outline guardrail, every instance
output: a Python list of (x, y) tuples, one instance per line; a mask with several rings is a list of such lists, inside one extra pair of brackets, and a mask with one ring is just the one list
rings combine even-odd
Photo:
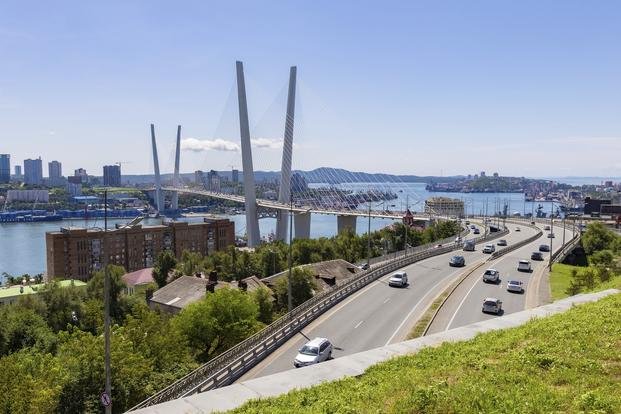
[[(461, 243), (453, 243), (454, 236), (440, 241), (428, 244), (426, 248), (413, 254), (405, 255), (378, 265), (350, 279), (330, 290), (319, 293), (260, 331), (226, 351), (129, 410), (130, 411), (227, 385), (233, 382), (320, 315), (350, 295), (390, 272), (424, 259), (449, 252), (461, 248)], [(504, 230), (476, 238), (475, 242), (497, 238), (507, 234), (508, 230)], [(440, 247), (434, 246), (445, 243), (448, 245)]]

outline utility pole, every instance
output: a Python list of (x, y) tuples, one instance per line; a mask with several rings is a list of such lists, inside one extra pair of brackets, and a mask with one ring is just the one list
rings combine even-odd
[(370, 234), (371, 226), (371, 201), (369, 201), (368, 206), (368, 222), (367, 243), (367, 268), (370, 268), (370, 259), (371, 251), (370, 253), (371, 241), (371, 232)]
[[(103, 262), (104, 266), (104, 326), (105, 378), (105, 393), (107, 397), (108, 404), (105, 407), (105, 414), (111, 414), (112, 410), (111, 403), (111, 375), (110, 352), (110, 282), (108, 266), (107, 233), (108, 226), (107, 217), (108, 210), (107, 201), (107, 189), (104, 192), (104, 227), (103, 248), (104, 258)], [(102, 404), (104, 400), (104, 396), (102, 396)]]
[[(405, 251), (405, 255), (407, 258), (408, 248), (408, 229), (409, 225), (406, 220), (405, 224), (404, 222), (405, 236), (405, 247), (404, 245)], [(406, 215), (409, 208), (409, 195), (410, 194), (406, 195)]]
[(562, 222), (563, 232), (562, 247), (566, 246), (565, 245), (565, 235), (566, 231), (565, 230), (565, 217), (563, 217)]
[[(551, 272), (552, 268), (552, 264), (553, 244), (553, 238), (549, 236), (550, 240), (550, 246), (549, 265), (549, 269)], [(551, 202), (550, 221), (550, 234), (554, 235), (553, 234), (554, 230), (553, 225), (553, 214), (554, 202)]]
[(289, 220), (290, 218), (289, 227), (289, 253), (288, 264), (289, 268), (288, 275), (288, 286), (287, 290), (288, 296), (288, 312), (290, 313), (293, 307), (292, 303), (292, 249), (293, 217), (293, 196), (291, 193), (290, 197), (290, 201)]

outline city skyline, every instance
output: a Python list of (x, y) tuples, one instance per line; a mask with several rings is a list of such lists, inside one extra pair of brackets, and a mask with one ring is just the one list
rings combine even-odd
[(233, 5), (208, 5), (190, 1), (181, 6), (116, 3), (109, 7), (76, 3), (61, 16), (45, 4), (34, 11), (16, 2), (3, 8), (0, 36), (7, 62), (0, 72), (0, 152), (11, 154), (12, 166), (39, 155), (61, 161), (67, 172), (82, 167), (98, 176), (103, 165), (123, 164), (123, 174), (151, 174), (148, 123), (155, 122), (162, 172), (172, 171), (176, 124), (181, 124), (184, 149), (180, 171), (242, 169), (235, 104), (234, 63), (237, 58), (245, 62), (255, 170), (279, 170), (284, 122), (287, 74), (290, 65), (298, 65), (299, 89), (294, 140), (293, 170), (310, 170), (324, 166), (360, 171), (418, 175), (458, 175), (484, 169), (508, 176), (547, 177), (582, 176), (621, 177), (621, 165), (616, 156), (621, 148), (621, 133), (617, 121), (620, 105), (615, 94), (621, 62), (614, 40), (620, 37), (621, 5), (604, 1), (595, 7), (577, 2), (500, 4), (488, 2), (465, 6), (457, 2), (424, 6), (393, 3), (380, 8), (371, 3), (321, 3), (296, 7), (286, 3), (262, 5), (240, 2)]

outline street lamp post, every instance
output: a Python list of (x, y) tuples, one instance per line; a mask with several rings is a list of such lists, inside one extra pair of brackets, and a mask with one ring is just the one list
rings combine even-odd
[[(108, 268), (108, 257), (109, 253), (107, 249), (107, 225), (107, 189), (104, 193), (104, 207), (105, 211), (104, 218), (104, 232), (103, 241), (104, 251), (103, 249), (104, 257), (103, 263), (104, 267), (104, 348), (105, 358), (104, 362), (105, 366), (105, 393), (107, 397), (108, 404), (105, 407), (105, 414), (111, 414), (111, 370), (110, 339), (110, 278)], [(102, 395), (102, 402), (104, 401), (104, 397)]]
[(552, 264), (553, 238), (551, 235), (553, 235), (554, 230), (553, 225), (553, 214), (554, 202), (551, 203), (550, 220), (550, 234), (548, 235), (550, 239), (550, 244), (549, 265), (549, 269), (551, 272), (552, 268)]
[(289, 266), (288, 273), (288, 285), (287, 289), (288, 299), (288, 312), (291, 313), (293, 305), (292, 298), (292, 245), (293, 223), (293, 194), (290, 198), (289, 223), (289, 247), (288, 268)]
[[(407, 258), (408, 248), (408, 231), (409, 223), (407, 223), (407, 219), (404, 224), (405, 236), (404, 252), (405, 251), (404, 257), (405, 255)], [(406, 195), (406, 215), (409, 208), (409, 195), (410, 194)]]
[(367, 268), (370, 268), (370, 259), (371, 251), (370, 253), (371, 240), (371, 236), (370, 232), (371, 228), (371, 202), (369, 202), (368, 207), (368, 222), (367, 243)]

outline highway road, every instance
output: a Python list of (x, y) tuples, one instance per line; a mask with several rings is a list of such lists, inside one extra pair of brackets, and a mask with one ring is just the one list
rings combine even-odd
[[(415, 263), (404, 268), (408, 275), (410, 284), (407, 288), (388, 287), (389, 274), (367, 286), (328, 311), (304, 329), (302, 333), (296, 335), (238, 380), (239, 381), (260, 377), (293, 368), (293, 362), (298, 349), (310, 338), (325, 337), (331, 340), (334, 345), (334, 358), (371, 349), (404, 340), (412, 327), (435, 297), (460, 276), (489, 256), (481, 252), (483, 246), (479, 244), (474, 252), (457, 251), (434, 257)], [(536, 230), (526, 226), (520, 226), (523, 231), (517, 232), (512, 224), (510, 233), (504, 237), (510, 245), (536, 234)], [(457, 254), (465, 256), (466, 266), (461, 268), (454, 268), (447, 265), (450, 257)], [(467, 238), (476, 237), (471, 233)]]
[[(544, 230), (541, 237), (525, 246), (509, 253), (480, 267), (473, 274), (463, 281), (455, 291), (447, 300), (436, 317), (428, 332), (430, 334), (496, 317), (496, 315), (483, 313), (481, 309), (483, 301), (486, 297), (494, 297), (499, 299), (503, 302), (502, 307), (505, 315), (511, 313), (523, 310), (527, 307), (527, 298), (530, 294), (535, 303), (539, 294), (538, 289), (548, 289), (542, 284), (538, 287), (544, 268), (548, 265), (549, 253), (543, 253), (545, 261), (531, 261), (533, 271), (530, 273), (517, 271), (518, 260), (523, 259), (530, 260), (531, 253), (538, 250), (540, 244), (550, 244), (550, 239), (546, 237), (549, 232)], [(501, 280), (500, 284), (483, 283), (482, 278), (483, 271), (488, 268), (497, 269), (501, 274)], [(506, 288), (508, 280), (518, 280), (522, 282), (525, 290), (523, 294), (508, 292)], [(553, 252), (561, 248), (563, 229), (555, 224), (554, 229)], [(572, 230), (566, 230), (565, 237), (567, 243), (572, 237)], [(515, 225), (510, 223), (508, 228), (512, 229)], [(538, 225), (543, 231), (544, 225)]]

